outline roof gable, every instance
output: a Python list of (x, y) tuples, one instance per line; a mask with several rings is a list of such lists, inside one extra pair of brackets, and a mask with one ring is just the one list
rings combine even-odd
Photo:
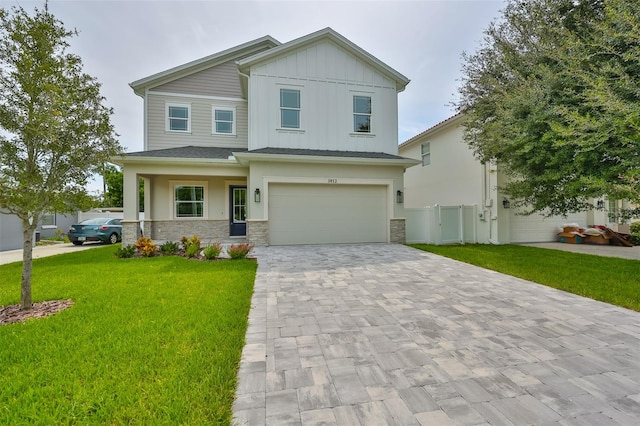
[(396, 91), (403, 91), (410, 80), (406, 77), (330, 28), (326, 28), (316, 32), (283, 44), (268, 50), (253, 55), (237, 61), (238, 67), (243, 74), (248, 74), (251, 68), (282, 58), (314, 44), (318, 44), (324, 41), (327, 41), (368, 66), (385, 77), (395, 82)]
[(144, 96), (145, 90), (162, 85), (224, 63), (229, 61), (251, 56), (259, 52), (273, 48), (282, 44), (270, 36), (265, 36), (260, 38), (190, 62), (152, 75), (132, 82), (130, 86), (138, 96)]
[(421, 141), (428, 136), (453, 124), (456, 123), (465, 117), (464, 112), (460, 112), (446, 119), (441, 121), (422, 132), (414, 136), (402, 143), (398, 146), (399, 150), (407, 147), (417, 142), (417, 141)]

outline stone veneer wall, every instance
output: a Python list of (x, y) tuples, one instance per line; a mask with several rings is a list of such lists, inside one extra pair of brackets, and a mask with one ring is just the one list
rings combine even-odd
[(190, 237), (196, 234), (202, 242), (211, 241), (224, 241), (228, 239), (230, 230), (229, 225), (229, 221), (225, 220), (153, 220), (149, 221), (145, 221), (145, 236), (149, 237), (154, 240), (161, 240), (179, 242), (182, 236)]
[(267, 246), (269, 241), (268, 228), (268, 221), (258, 221), (252, 220), (247, 222), (247, 238), (250, 244), (257, 246)]
[(390, 224), (390, 233), (391, 231), (390, 239), (390, 243), (406, 244), (406, 239), (405, 218), (400, 219), (391, 219)]
[(135, 244), (137, 240), (142, 234), (138, 221), (122, 221), (122, 246), (133, 245)]

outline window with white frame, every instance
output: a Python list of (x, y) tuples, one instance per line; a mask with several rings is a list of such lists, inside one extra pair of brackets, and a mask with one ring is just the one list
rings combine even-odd
[(44, 214), (41, 220), (41, 224), (43, 228), (55, 228), (56, 226), (56, 215), (54, 214)]
[(354, 132), (359, 133), (371, 133), (371, 96), (355, 95), (354, 94), (353, 99)]
[(421, 145), (422, 166), (424, 166), (430, 165), (430, 142), (426, 142)]
[(187, 133), (191, 131), (191, 104), (185, 103), (166, 103), (166, 131)]
[(177, 218), (201, 218), (205, 217), (205, 185), (201, 184), (174, 184), (174, 216)]
[(281, 128), (290, 129), (300, 129), (300, 113), (301, 109), (300, 90), (292, 89), (284, 89), (283, 87), (280, 91)]
[(231, 107), (221, 107), (215, 106), (212, 108), (213, 122), (213, 127), (212, 134), (231, 135), (236, 135), (236, 112), (235, 108)]

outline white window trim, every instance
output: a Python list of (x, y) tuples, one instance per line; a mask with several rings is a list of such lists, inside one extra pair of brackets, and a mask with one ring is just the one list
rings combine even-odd
[[(216, 105), (212, 105), (212, 134), (218, 136), (236, 136), (236, 128), (237, 118), (236, 107), (222, 106)], [(232, 129), (231, 133), (216, 132), (216, 126), (215, 111), (217, 110), (231, 111), (233, 115), (232, 125)]]
[[(173, 220), (204, 220), (208, 219), (208, 181), (176, 181), (170, 180), (171, 193), (169, 199), (170, 197), (170, 206), (171, 216)], [(176, 209), (175, 192), (176, 186), (203, 186), (203, 217), (178, 217), (176, 214)]]
[(43, 224), (41, 225), (41, 229), (56, 229), (57, 227), (57, 217), (56, 213), (51, 213), (53, 214), (43, 214), (43, 215), (40, 221), (42, 223), (45, 216), (52, 216), (53, 218), (53, 224), (49, 225), (45, 225)]
[[(425, 167), (430, 165), (431, 163), (430, 158), (431, 156), (430, 141), (426, 141), (428, 142), (424, 142), (420, 145), (421, 149), (421, 155), (422, 167)], [(428, 147), (428, 150), (425, 154), (424, 150), (424, 146)], [(428, 158), (428, 161), (425, 165), (425, 158)]]
[[(366, 94), (352, 93), (352, 104), (351, 102), (352, 110), (352, 133), (355, 134), (369, 135), (373, 133), (373, 104), (374, 106), (373, 97), (371, 94)], [(355, 97), (368, 97), (370, 101), (370, 105), (371, 109), (370, 113), (366, 114), (367, 113), (357, 113), (354, 107)], [(365, 132), (360, 132), (355, 129), (355, 115), (369, 115), (369, 130)]]
[[(292, 132), (296, 133), (297, 132), (304, 133), (303, 120), (303, 92), (304, 94), (303, 87), (305, 86), (285, 85), (277, 85), (277, 106), (278, 110), (277, 119), (278, 120), (276, 129), (279, 131)], [(299, 92), (300, 102), (300, 106), (297, 110), (299, 111), (299, 127), (295, 128), (289, 127), (282, 127), (282, 109), (280, 97), (281, 97), (281, 89), (294, 90)], [(286, 109), (292, 109), (291, 107)]]
[[(166, 102), (165, 103), (165, 131), (173, 133), (191, 133), (191, 122), (192, 118), (191, 103)], [(173, 130), (170, 128), (169, 109), (171, 107), (186, 107), (188, 116), (187, 119), (187, 131), (179, 130)]]
[[(376, 126), (374, 126), (376, 117), (375, 110), (377, 99), (376, 93), (372, 91), (360, 90), (348, 90), (348, 103), (349, 121), (348, 119), (349, 127), (349, 136), (356, 137), (370, 138), (376, 136), (374, 132)], [(353, 106), (354, 98), (356, 96), (365, 96), (371, 98), (371, 104), (370, 125), (369, 132), (356, 132), (354, 126), (354, 116), (355, 114)]]

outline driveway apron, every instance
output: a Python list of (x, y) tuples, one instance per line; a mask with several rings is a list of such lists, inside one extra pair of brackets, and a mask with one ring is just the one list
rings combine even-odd
[(257, 249), (259, 264), (234, 408), (235, 425), (468, 425), (581, 424), (604, 425), (637, 425), (640, 418), (640, 314), (407, 247), (389, 244), (268, 247)]

